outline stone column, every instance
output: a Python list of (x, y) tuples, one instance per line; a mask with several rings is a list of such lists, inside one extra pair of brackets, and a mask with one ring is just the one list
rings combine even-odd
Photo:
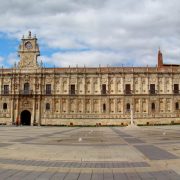
[(11, 121), (13, 125), (14, 121), (14, 96), (13, 94), (11, 101), (11, 108), (10, 106), (11, 110)]
[(18, 96), (17, 103), (17, 107), (16, 118), (15, 116), (16, 120), (17, 123), (17, 120), (20, 124), (21, 123), (20, 114), (20, 106), (19, 108), (20, 105), (19, 98)]
[(41, 123), (41, 97), (39, 97), (38, 102), (38, 113), (39, 111), (38, 116), (38, 124), (40, 127)]
[(134, 111), (133, 104), (131, 104), (131, 125), (134, 125)]
[(31, 121), (31, 125), (33, 125), (35, 121), (35, 98), (33, 98), (32, 101), (33, 106), (32, 110)]
[(85, 113), (86, 100), (85, 95), (84, 98), (82, 100), (82, 104), (83, 108), (82, 109), (82, 113), (85, 114), (86, 112)]
[(90, 112), (91, 114), (95, 112), (92, 111), (94, 110), (93, 105), (94, 107), (94, 99), (90, 99), (90, 109), (91, 107)]

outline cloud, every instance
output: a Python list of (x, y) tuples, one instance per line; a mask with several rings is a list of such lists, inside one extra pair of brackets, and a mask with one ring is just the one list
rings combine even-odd
[(0, 67), (4, 66), (3, 65), (4, 58), (0, 56)]
[[(69, 65), (74, 66), (74, 67), (78, 65), (78, 66), (83, 67), (84, 65), (87, 66), (99, 66), (100, 64), (103, 66), (112, 65), (115, 63), (119, 64), (122, 63), (122, 57), (121, 57), (117, 54), (113, 52), (108, 52), (90, 51), (83, 51), (81, 52), (76, 52), (60, 53), (56, 53), (54, 54), (50, 57), (42, 57), (44, 63), (47, 64), (47, 63), (50, 64), (52, 60), (53, 61), (55, 66), (68, 67)], [(110, 58), (113, 61), (109, 61)], [(110, 63), (113, 62), (113, 64)]]
[[(42, 57), (44, 61), (58, 65), (63, 66), (68, 64), (73, 65), (75, 64), (91, 66), (97, 64), (107, 64), (116, 65), (122, 63), (128, 65), (146, 65), (144, 64), (155, 65), (157, 62), (157, 52), (160, 45), (165, 57), (165, 61), (179, 63), (180, 33), (180, 23), (179, 19), (180, 13), (180, 0), (128, 0), (124, 1), (112, 0), (50, 0), (33, 0), (29, 1), (15, 0), (1, 1), (0, 12), (0, 31), (8, 34), (8, 37), (19, 38), (30, 29), (39, 39), (41, 49), (56, 49), (56, 52)], [(82, 51), (82, 49), (91, 49), (87, 51)], [(62, 49), (67, 52), (62, 52)]]
[(17, 65), (19, 60), (18, 57), (16, 53), (10, 53), (7, 58), (8, 65), (12, 67), (15, 65), (15, 62)]
[(5, 58), (1, 56), (0, 57), (0, 67), (2, 67), (2, 66), (6, 68), (9, 67), (13, 67), (15, 63), (17, 64), (19, 60), (16, 53), (11, 53)]
[(137, 59), (132, 55), (127, 56), (126, 53), (121, 52), (107, 51), (82, 51), (80, 52), (76, 52), (58, 53), (51, 54), (53, 55), (49, 57), (48, 56), (44, 56), (40, 57), (39, 62), (41, 58), (42, 59), (44, 63), (45, 66), (50, 65), (50, 64), (55, 66), (56, 67), (66, 67), (70, 66), (75, 67), (77, 66), (82, 67), (84, 66), (89, 67), (87, 66), (94, 67), (99, 66), (99, 65), (104, 67), (109, 66), (123, 66), (127, 65), (130, 66), (134, 66), (135, 64), (138, 66), (147, 66), (147, 62), (149, 62), (149, 65), (152, 65), (156, 63), (156, 59), (152, 62), (148, 60), (152, 60), (153, 56), (153, 54), (149, 53), (140, 55), (140, 59)]

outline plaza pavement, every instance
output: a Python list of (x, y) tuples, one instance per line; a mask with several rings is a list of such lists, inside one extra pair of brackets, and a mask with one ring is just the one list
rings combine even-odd
[(12, 127), (0, 126), (0, 180), (8, 179), (9, 180), (34, 180), (32, 179), (41, 180), (51, 179), (64, 180), (141, 180), (139, 179), (151, 180), (155, 179), (160, 180), (180, 180), (180, 126), (162, 126), (129, 128), (127, 127), (27, 127), (23, 126), (19, 127)]

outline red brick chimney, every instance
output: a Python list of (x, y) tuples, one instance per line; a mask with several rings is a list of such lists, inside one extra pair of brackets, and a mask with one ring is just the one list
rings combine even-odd
[(163, 67), (163, 56), (160, 49), (159, 48), (158, 55), (158, 67)]

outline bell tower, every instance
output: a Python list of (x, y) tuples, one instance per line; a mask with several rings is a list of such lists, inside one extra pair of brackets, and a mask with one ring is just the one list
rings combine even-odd
[(25, 37), (23, 36), (21, 40), (21, 44), (19, 46), (18, 54), (20, 58), (20, 63), (19, 61), (18, 67), (24, 69), (22, 68), (34, 69), (39, 67), (38, 63), (37, 62), (37, 57), (40, 56), (39, 46), (38, 45), (36, 36), (31, 37), (31, 33), (29, 30), (29, 33), (27, 37)]
[(163, 55), (159, 47), (158, 56), (158, 67), (163, 67)]

